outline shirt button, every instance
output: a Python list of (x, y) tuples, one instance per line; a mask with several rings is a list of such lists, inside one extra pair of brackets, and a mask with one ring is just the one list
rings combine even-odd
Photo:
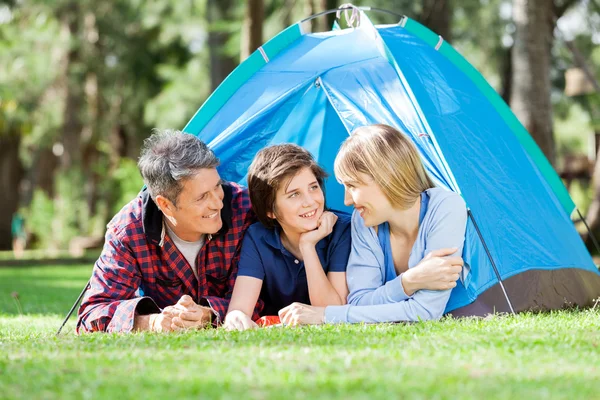
[(299, 260), (297, 259), (296, 259), (293, 261), (297, 264), (299, 264)]

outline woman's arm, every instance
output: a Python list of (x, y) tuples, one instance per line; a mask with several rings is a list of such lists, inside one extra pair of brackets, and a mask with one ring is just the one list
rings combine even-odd
[(352, 216), (351, 229), (351, 249), (347, 269), (347, 279), (349, 291), (348, 303), (357, 306), (393, 303), (405, 300), (409, 297), (404, 291), (402, 283), (402, 274), (396, 278), (387, 282), (384, 281), (384, 255), (375, 231), (365, 226), (364, 221), (358, 212), (354, 212)]
[[(325, 321), (330, 322), (377, 322), (410, 321), (437, 319), (443, 315), (451, 290), (432, 291), (428, 290), (420, 290), (410, 298), (395, 303), (357, 306), (350, 305), (337, 307), (327, 307)], [(456, 248), (455, 256), (461, 254), (463, 249), (467, 216), (465, 204), (461, 197), (457, 195), (452, 195), (443, 200), (435, 211), (434, 220), (426, 238), (425, 254), (440, 248)]]

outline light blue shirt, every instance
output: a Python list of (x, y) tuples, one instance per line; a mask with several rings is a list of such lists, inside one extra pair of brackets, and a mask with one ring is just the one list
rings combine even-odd
[[(401, 283), (402, 275), (396, 275), (390, 248), (389, 225), (385, 223), (379, 226), (377, 231), (371, 227), (366, 227), (360, 214), (355, 211), (352, 217), (352, 245), (347, 270), (347, 278), (349, 291), (348, 304), (343, 306), (328, 306), (325, 311), (325, 319), (327, 323), (389, 322), (439, 319), (443, 314), (452, 290), (437, 291), (419, 290), (409, 297), (405, 294)], [(432, 188), (422, 193), (422, 205), (424, 196), (428, 197), (426, 212), (422, 217), (419, 227), (418, 235), (409, 257), (408, 268), (415, 267), (429, 252), (443, 248), (459, 248), (454, 255), (461, 256), (464, 242), (467, 218), (465, 202), (459, 195), (441, 188)], [(384, 236), (385, 249), (380, 243), (378, 232)]]

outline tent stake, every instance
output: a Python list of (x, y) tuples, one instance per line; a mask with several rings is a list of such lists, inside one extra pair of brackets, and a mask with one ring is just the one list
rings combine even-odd
[(88, 289), (90, 286), (89, 280), (86, 284), (86, 285), (71, 308), (63, 322), (56, 333), (57, 337), (59, 335), (62, 329), (68, 320), (71, 316), (74, 310), (80, 302), (85, 293)]
[(600, 246), (595, 236), (590, 228), (587, 223), (585, 219), (580, 212), (578, 208), (576, 208), (578, 214), (580, 218), (583, 222), (586, 227), (588, 231), (589, 236), (590, 236), (595, 247), (599, 254), (600, 254)]
[(489, 260), (490, 260), (491, 264), (496, 275), (500, 286), (504, 294), (506, 300), (512, 313), (512, 314), (516, 314), (507, 293), (498, 270), (485, 241), (481, 233), (472, 213), (469, 207), (467, 210), (468, 214), (472, 221), (480, 239), (483, 245)]

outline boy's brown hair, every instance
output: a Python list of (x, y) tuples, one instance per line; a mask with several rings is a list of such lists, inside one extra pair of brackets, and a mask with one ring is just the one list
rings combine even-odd
[(295, 144), (280, 144), (267, 147), (258, 152), (249, 168), (247, 181), (252, 208), (258, 219), (265, 227), (272, 229), (277, 225), (276, 220), (269, 217), (269, 213), (276, 213), (275, 206), (276, 194), (281, 185), (288, 185), (292, 178), (304, 168), (310, 168), (315, 176), (320, 187), (324, 189), (324, 181), (327, 176), (326, 172), (321, 168), (307, 150)]

